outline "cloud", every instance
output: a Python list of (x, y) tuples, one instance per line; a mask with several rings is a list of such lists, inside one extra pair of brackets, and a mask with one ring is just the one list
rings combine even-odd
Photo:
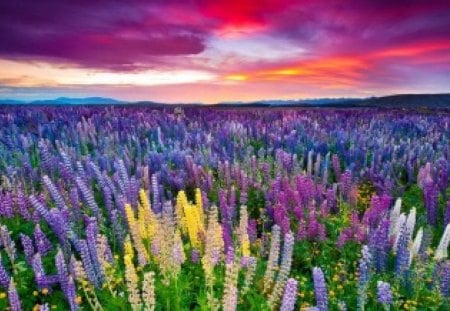
[[(241, 98), (252, 99), (264, 96), (320, 96), (364, 94), (368, 92), (372, 95), (415, 88), (424, 92), (436, 90), (450, 84), (450, 1), (402, 0), (397, 1), (345, 0), (259, 0), (223, 0), (209, 1), (205, 0), (105, 1), (0, 1), (0, 60), (14, 62), (9, 68), (0, 68), (0, 81), (9, 86), (60, 88), (94, 85), (90, 90), (126, 95), (125, 90), (143, 96), (153, 96), (166, 100), (186, 97), (206, 101)], [(114, 92), (113, 86), (127, 85)]]

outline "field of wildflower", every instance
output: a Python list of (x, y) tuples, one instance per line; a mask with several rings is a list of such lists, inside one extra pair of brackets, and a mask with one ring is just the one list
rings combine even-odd
[(450, 114), (424, 112), (368, 109), (244, 109), (120, 107), (16, 107), (0, 107), (0, 310), (304, 310), (449, 310), (450, 262), (447, 254), (450, 240), (449, 159)]

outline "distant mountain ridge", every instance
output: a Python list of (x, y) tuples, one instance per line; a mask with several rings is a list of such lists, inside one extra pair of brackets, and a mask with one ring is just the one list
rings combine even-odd
[(450, 109), (450, 94), (399, 94), (379, 97), (359, 98), (326, 98), (291, 100), (264, 100), (248, 102), (222, 102), (215, 104), (187, 103), (173, 104), (162, 103), (151, 101), (141, 101), (131, 102), (123, 101), (111, 98), (97, 97), (75, 98), (63, 97), (47, 100), (42, 100), (26, 101), (5, 99), (0, 101), (0, 105), (80, 105), (109, 105), (132, 106), (170, 107), (182, 105), (186, 107), (215, 107), (219, 108), (248, 107), (316, 107), (355, 108), (359, 107), (390, 108), (401, 108), (405, 109), (422, 108), (443, 108)]

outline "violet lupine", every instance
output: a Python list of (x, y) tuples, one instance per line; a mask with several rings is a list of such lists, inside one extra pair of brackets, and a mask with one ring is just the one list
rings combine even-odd
[(292, 311), (294, 310), (297, 296), (297, 282), (294, 278), (289, 278), (286, 283), (282, 300), (280, 311)]
[(69, 275), (67, 267), (65, 261), (64, 256), (61, 250), (58, 250), (57, 254), (55, 258), (55, 265), (57, 269), (58, 274), (57, 275), (61, 288), (69, 304), (72, 311), (78, 309), (75, 300), (76, 296), (76, 292), (75, 285), (73, 281), (72, 276)]
[(26, 260), (29, 264), (30, 264), (34, 255), (35, 251), (32, 239), (28, 236), (24, 234), (21, 233), (20, 236), (21, 241), (23, 248)]
[(332, 159), (332, 163), (334, 174), (336, 178), (336, 181), (340, 181), (341, 175), (341, 170), (340, 161), (337, 154), (333, 154)]
[(444, 215), (444, 226), (447, 226), (450, 222), (450, 199), (448, 199)]
[(20, 188), (17, 193), (17, 198), (16, 196), (18, 210), (20, 214), (24, 219), (29, 221), (32, 218), (30, 213), (27, 207), (28, 204), (27, 199), (22, 190)]
[(87, 244), (86, 240), (79, 240), (77, 244), (78, 244), (77, 247), (80, 253), (84, 269), (86, 273), (87, 278), (95, 287), (99, 287), (100, 283), (98, 279), (90, 256), (88, 244)]
[(104, 274), (103, 267), (100, 261), (100, 257), (98, 253), (97, 237), (99, 233), (97, 223), (95, 217), (88, 218), (88, 223), (86, 229), (86, 240), (88, 247), (90, 255), (91, 261), (98, 279), (102, 283), (104, 279)]
[(392, 295), (392, 291), (389, 283), (381, 281), (377, 281), (377, 299), (379, 303), (383, 305), (383, 307), (387, 310), (389, 310), (390, 306), (392, 303), (393, 296)]
[(60, 210), (64, 209), (66, 207), (66, 203), (65, 203), (63, 198), (56, 187), (47, 175), (44, 175), (42, 178), (44, 184), (50, 194), (56, 205)]
[(42, 261), (41, 255), (39, 252), (34, 255), (31, 265), (35, 276), (35, 279), (38, 289), (42, 289), (47, 286), (46, 285), (43, 281), (44, 276), (45, 278), (45, 273)]
[(10, 280), (10, 276), (3, 264), (0, 256), (0, 286), (5, 290), (7, 290), (8, 289)]
[(278, 305), (279, 299), (281, 298), (283, 289), (289, 276), (291, 270), (293, 250), (295, 241), (293, 234), (289, 232), (285, 235), (284, 240), (283, 251), (282, 256), (281, 263), (278, 275), (276, 280), (275, 285), (269, 298), (269, 304), (272, 306)]
[(8, 293), (8, 297), (10, 308), (11, 311), (21, 311), (22, 309), (21, 302), (14, 283), (13, 279), (11, 277), (11, 280), (9, 284)]
[(101, 221), (101, 213), (92, 193), (91, 189), (87, 187), (85, 183), (81, 177), (76, 177), (76, 183), (79, 189), (83, 199), (86, 204), (92, 211), (99, 221), (100, 223)]
[(395, 262), (395, 267), (394, 267), (397, 277), (403, 278), (406, 274), (409, 268), (410, 257), (409, 242), (410, 242), (409, 237), (409, 233), (406, 224), (404, 224), (401, 229), (399, 234), (400, 234), (397, 247)]
[(371, 270), (371, 256), (368, 246), (364, 245), (361, 252), (362, 253), (362, 257), (359, 262), (359, 266), (358, 273), (359, 271), (358, 289), (357, 306), (358, 310), (364, 310), (367, 298), (367, 290), (371, 275), (370, 268)]
[(317, 307), (319, 311), (328, 311), (328, 296), (326, 284), (325, 279), (323, 272), (320, 268), (314, 266), (313, 271), (313, 278), (315, 294), (316, 302)]
[(39, 224), (38, 223), (35, 227), (34, 234), (34, 240), (36, 247), (37, 251), (43, 256), (44, 256), (50, 251), (52, 247), (51, 243), (45, 234), (41, 229)]
[(5, 250), (11, 262), (14, 262), (17, 256), (17, 253), (15, 243), (12, 239), (7, 227), (5, 225), (1, 225), (3, 226), (0, 226), (0, 244)]
[(369, 247), (371, 251), (373, 259), (374, 266), (377, 272), (381, 272), (385, 270), (387, 263), (389, 248), (390, 248), (389, 237), (390, 221), (386, 216), (380, 223), (376, 229), (372, 229), (369, 235)]
[(439, 288), (440, 292), (443, 297), (450, 297), (450, 288), (449, 284), (450, 280), (450, 261), (448, 260), (442, 264), (440, 276)]
[(269, 292), (272, 287), (275, 270), (278, 265), (280, 246), (280, 228), (278, 225), (274, 225), (272, 228), (271, 242), (269, 256), (265, 273), (264, 278), (264, 292)]
[(424, 200), (426, 211), (428, 224), (435, 226), (437, 225), (438, 215), (438, 200), (439, 192), (437, 187), (433, 181), (433, 180), (430, 179), (425, 182), (423, 192), (424, 190)]

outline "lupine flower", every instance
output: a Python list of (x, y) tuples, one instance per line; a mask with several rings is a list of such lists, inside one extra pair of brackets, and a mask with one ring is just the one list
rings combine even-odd
[(447, 252), (448, 247), (450, 243), (450, 224), (448, 224), (445, 229), (435, 253), (435, 260), (438, 261), (444, 259), (446, 259), (448, 255)]
[(0, 285), (4, 290), (8, 289), (10, 280), (10, 276), (6, 269), (5, 268), (1, 260), (1, 256), (0, 258)]
[(275, 274), (275, 270), (278, 265), (280, 246), (280, 228), (277, 224), (272, 227), (272, 232), (270, 248), (269, 256), (265, 273), (264, 278), (264, 292), (268, 292), (271, 290), (273, 283), (273, 279)]
[(315, 293), (316, 301), (318, 310), (321, 311), (327, 311), (328, 309), (328, 296), (326, 284), (324, 275), (321, 269), (317, 267), (313, 267), (313, 277)]
[(295, 241), (293, 236), (291, 232), (288, 232), (284, 238), (284, 243), (281, 264), (278, 275), (276, 279), (275, 285), (269, 298), (269, 305), (273, 306), (277, 305), (280, 299), (291, 269), (293, 250)]
[(33, 243), (30, 237), (26, 235), (21, 233), (20, 236), (21, 241), (24, 251), (25, 256), (28, 263), (31, 263), (33, 257), (35, 252)]
[(142, 288), (142, 300), (145, 305), (146, 309), (144, 310), (153, 311), (155, 307), (156, 298), (155, 300), (155, 272), (151, 271), (149, 272), (144, 273), (144, 276)]
[(377, 284), (377, 296), (378, 302), (384, 305), (387, 310), (392, 303), (392, 292), (390, 286), (390, 284), (382, 281), (378, 281)]
[(8, 296), (10, 308), (11, 311), (22, 311), (21, 302), (13, 280), (12, 277), (9, 283)]
[(371, 274), (370, 270), (371, 266), (371, 255), (368, 247), (365, 244), (362, 248), (362, 257), (359, 262), (359, 266), (358, 273), (359, 271), (358, 290), (358, 310), (364, 310), (367, 298), (367, 291), (368, 283), (370, 280)]
[(295, 279), (291, 278), (287, 280), (286, 285), (284, 291), (281, 307), (280, 306), (280, 311), (293, 311), (295, 307), (295, 304), (297, 296), (297, 282)]
[(398, 277), (402, 277), (407, 271), (409, 267), (410, 257), (410, 252), (408, 248), (409, 246), (409, 233), (406, 224), (404, 224), (400, 232), (400, 238), (399, 236), (397, 251), (395, 261), (395, 271)]

